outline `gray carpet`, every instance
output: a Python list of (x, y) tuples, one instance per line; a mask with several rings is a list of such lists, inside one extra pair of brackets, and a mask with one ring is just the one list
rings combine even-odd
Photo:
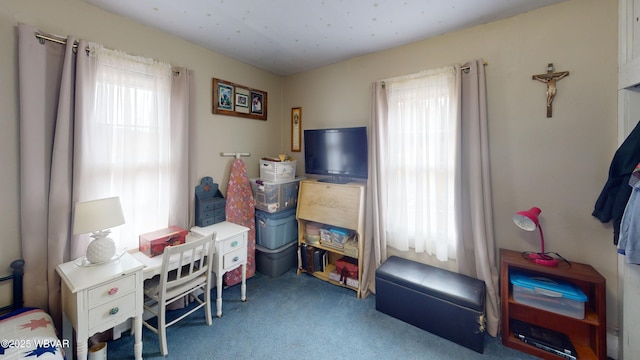
[[(503, 346), (499, 338), (486, 337), (484, 354), (480, 354), (384, 314), (375, 310), (375, 296), (371, 295), (364, 299), (357, 299), (354, 291), (327, 283), (306, 274), (297, 275), (294, 269), (274, 279), (258, 273), (247, 281), (247, 302), (240, 302), (240, 285), (223, 290), (223, 317), (215, 318), (215, 302), (213, 306), (213, 326), (206, 326), (203, 312), (196, 312), (167, 330), (169, 356), (162, 357), (159, 350), (157, 336), (147, 329), (143, 328), (143, 358), (148, 359), (317, 359), (407, 359), (436, 360), (485, 359), (536, 359), (531, 356)], [(108, 359), (133, 359), (133, 337), (126, 334), (121, 338), (108, 343)], [(211, 292), (215, 298), (215, 289)]]

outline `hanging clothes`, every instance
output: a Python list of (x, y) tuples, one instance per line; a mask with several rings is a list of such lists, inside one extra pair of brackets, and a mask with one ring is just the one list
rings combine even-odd
[(603, 223), (613, 221), (613, 228), (614, 232), (613, 241), (614, 245), (618, 244), (621, 220), (627, 203), (631, 194), (631, 187), (628, 186), (629, 177), (634, 170), (635, 166), (640, 162), (640, 121), (617, 150), (614, 156), (609, 169), (609, 177), (603, 189), (596, 202), (592, 215), (597, 218)]
[(618, 253), (622, 254), (626, 256), (626, 262), (632, 264), (640, 264), (640, 162), (634, 170), (630, 178), (628, 183), (632, 191), (624, 212), (621, 223), (620, 234), (618, 246)]
[[(245, 164), (241, 159), (237, 158), (233, 162), (230, 173), (227, 189), (226, 208), (225, 206), (226, 220), (249, 228), (247, 250), (246, 278), (253, 276), (255, 272), (255, 249), (256, 241), (255, 236), (256, 232), (255, 225), (255, 201), (253, 197), (250, 181), (248, 177)], [(226, 286), (231, 286), (240, 283), (242, 278), (242, 266), (236, 269), (226, 273), (224, 277), (224, 282)]]

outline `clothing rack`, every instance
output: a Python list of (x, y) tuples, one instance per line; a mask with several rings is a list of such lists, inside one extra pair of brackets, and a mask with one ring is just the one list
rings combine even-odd
[(224, 152), (220, 153), (220, 156), (230, 157), (234, 157), (237, 159), (239, 159), (241, 157), (247, 157), (251, 156), (251, 153), (245, 152)]

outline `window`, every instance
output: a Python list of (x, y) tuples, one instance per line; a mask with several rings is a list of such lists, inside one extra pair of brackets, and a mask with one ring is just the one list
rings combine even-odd
[(413, 248), (417, 253), (426, 252), (443, 261), (454, 257), (457, 240), (455, 210), (456, 146), (458, 135), (458, 111), (455, 67), (448, 67), (385, 82), (388, 108), (388, 122), (382, 143), (382, 170), (385, 174), (386, 192), (383, 196), (387, 209), (386, 224), (388, 245), (403, 252)]
[(126, 223), (112, 230), (112, 237), (121, 248), (134, 249), (138, 247), (138, 234), (168, 227), (172, 166), (169, 106), (171, 83), (171, 66), (95, 46), (91, 51), (96, 57), (95, 91), (90, 112), (83, 117), (81, 136), (77, 137), (82, 144), (77, 180), (82, 194), (87, 198), (98, 198), (110, 196), (120, 196)]

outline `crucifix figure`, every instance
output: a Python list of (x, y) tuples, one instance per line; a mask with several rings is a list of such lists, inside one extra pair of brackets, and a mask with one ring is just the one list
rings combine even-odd
[(547, 118), (552, 117), (552, 104), (557, 91), (556, 82), (561, 79), (569, 75), (569, 71), (557, 72), (553, 72), (555, 71), (553, 63), (549, 63), (547, 69), (547, 73), (532, 76), (532, 79), (540, 81), (546, 83), (547, 87), (546, 93), (547, 99)]

